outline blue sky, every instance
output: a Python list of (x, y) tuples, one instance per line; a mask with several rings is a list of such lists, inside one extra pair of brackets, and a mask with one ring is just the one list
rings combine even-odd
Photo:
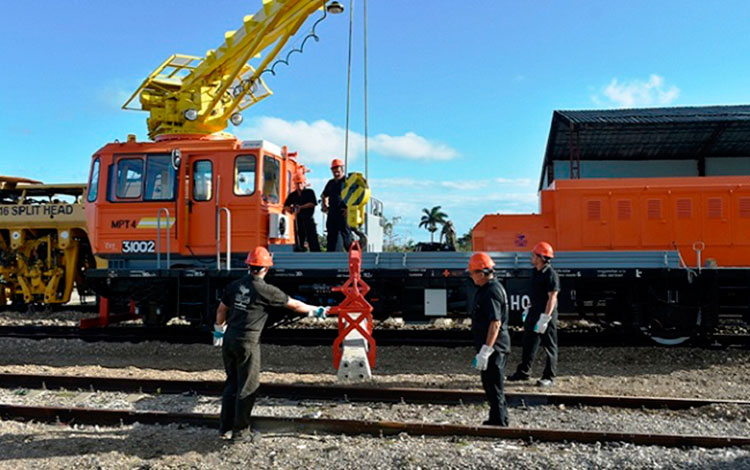
[[(553, 110), (750, 103), (750, 37), (746, 29), (750, 3), (737, 1), (556, 1), (536, 2), (417, 0), (369, 0), (369, 127), (371, 136), (369, 174), (375, 197), (384, 201), (387, 217), (401, 216), (400, 234), (420, 241), (430, 236), (417, 226), (422, 208), (441, 205), (463, 235), (486, 213), (531, 212), (537, 209), (536, 186)], [(134, 134), (146, 139), (146, 114), (120, 110), (121, 105), (148, 73), (173, 53), (200, 55), (222, 43), (224, 31), (238, 28), (243, 16), (259, 9), (260, 0), (108, 1), (42, 0), (35, 2), (6, 2), (0, 24), (3, 71), (0, 75), (0, 174), (32, 177), (49, 182), (80, 182), (86, 179), (91, 154), (107, 142)], [(299, 151), (302, 159), (310, 163), (312, 183), (318, 194), (329, 176), (326, 161), (343, 154), (348, 14), (330, 18), (317, 29), (321, 38), (265, 82), (275, 94), (246, 112), (243, 126), (227, 129), (244, 138), (264, 138)], [(352, 141), (350, 169), (363, 171), (361, 0), (355, 4), (358, 31), (353, 76)]]

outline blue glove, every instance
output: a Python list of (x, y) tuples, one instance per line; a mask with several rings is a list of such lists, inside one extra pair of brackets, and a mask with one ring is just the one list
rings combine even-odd
[(225, 334), (226, 328), (226, 324), (222, 325), (215, 324), (213, 334), (213, 345), (219, 347), (217, 346), (222, 346), (223, 342), (223, 338)]
[(326, 319), (328, 312), (330, 309), (330, 307), (324, 307), (320, 306), (314, 308), (308, 312), (308, 317), (314, 317), (322, 320)]
[(493, 354), (493, 349), (491, 346), (483, 345), (479, 352), (475, 357), (472, 362), (472, 367), (481, 371), (486, 371), (489, 358)]
[(552, 317), (546, 314), (541, 314), (539, 319), (537, 323), (535, 324), (534, 329), (535, 333), (544, 334)]

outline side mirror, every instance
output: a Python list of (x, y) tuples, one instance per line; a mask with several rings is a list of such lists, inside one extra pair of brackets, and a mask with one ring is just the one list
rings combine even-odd
[(181, 151), (178, 149), (174, 149), (172, 150), (171, 159), (171, 164), (174, 170), (178, 171), (180, 166), (181, 160)]

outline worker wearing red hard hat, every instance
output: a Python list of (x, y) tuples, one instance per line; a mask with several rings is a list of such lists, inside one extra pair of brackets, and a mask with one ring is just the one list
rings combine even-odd
[(510, 352), (510, 337), (508, 331), (508, 318), (509, 314), (507, 296), (503, 287), (494, 276), (494, 261), (487, 253), (479, 252), (471, 256), (468, 267), (469, 273), (474, 284), (478, 287), (470, 307), (474, 342), (477, 353), (471, 365), (480, 371), (483, 387), (490, 406), (489, 418), (482, 424), (497, 426), (508, 426), (508, 418), (507, 407), (504, 395), (504, 370), (507, 356)]
[(320, 251), (316, 225), (314, 219), (314, 212), (317, 202), (315, 192), (310, 188), (306, 188), (306, 179), (304, 173), (300, 172), (296, 172), (292, 179), (295, 189), (289, 193), (284, 203), (284, 211), (295, 215), (295, 251), (306, 251), (305, 242), (309, 247), (309, 251), (316, 252)]
[(265, 324), (271, 307), (285, 307), (296, 312), (324, 319), (329, 308), (312, 306), (290, 297), (278, 288), (265, 282), (264, 278), (273, 264), (272, 256), (265, 247), (257, 247), (248, 254), (246, 262), (249, 268), (248, 274), (232, 283), (225, 289), (217, 310), (214, 332), (215, 344), (221, 344), (223, 361), (227, 377), (223, 394), (220, 422), (220, 433), (223, 438), (230, 437), (234, 440), (253, 440), (253, 435), (250, 428), (252, 411), (259, 386), (260, 365), (260, 334)]
[(533, 361), (540, 343), (548, 356), (541, 380), (537, 381), (538, 386), (546, 387), (553, 386), (556, 374), (558, 354), (557, 327), (557, 297), (560, 290), (560, 283), (559, 278), (550, 261), (554, 258), (553, 247), (548, 243), (543, 241), (537, 244), (532, 251), (531, 262), (534, 267), (532, 274), (532, 284), (531, 305), (524, 313), (524, 333), (522, 359), (514, 374), (507, 379), (511, 381), (524, 381), (529, 379)]
[(328, 181), (322, 193), (322, 208), (323, 212), (327, 213), (326, 228), (327, 232), (327, 252), (337, 251), (339, 235), (343, 242), (343, 251), (348, 251), (352, 241), (352, 233), (350, 228), (347, 223), (346, 207), (342, 200), (341, 193), (345, 183), (344, 172), (344, 162), (336, 157), (331, 163), (332, 179)]

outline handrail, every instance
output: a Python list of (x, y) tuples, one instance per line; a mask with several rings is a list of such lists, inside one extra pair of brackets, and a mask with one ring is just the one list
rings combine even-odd
[(171, 216), (168, 208), (164, 207), (157, 210), (157, 249), (156, 247), (157, 254), (157, 269), (161, 269), (161, 215), (164, 211), (166, 213), (167, 223), (167, 251), (166, 255), (167, 261), (167, 270), (171, 264), (171, 247), (170, 240)]
[(220, 225), (222, 212), (226, 213), (226, 226), (227, 240), (226, 263), (226, 270), (231, 271), (231, 254), (232, 252), (231, 247), (232, 235), (231, 212), (229, 208), (225, 207), (219, 207), (216, 213), (217, 241), (217, 269), (221, 271), (221, 258), (220, 254), (221, 240), (221, 232)]

